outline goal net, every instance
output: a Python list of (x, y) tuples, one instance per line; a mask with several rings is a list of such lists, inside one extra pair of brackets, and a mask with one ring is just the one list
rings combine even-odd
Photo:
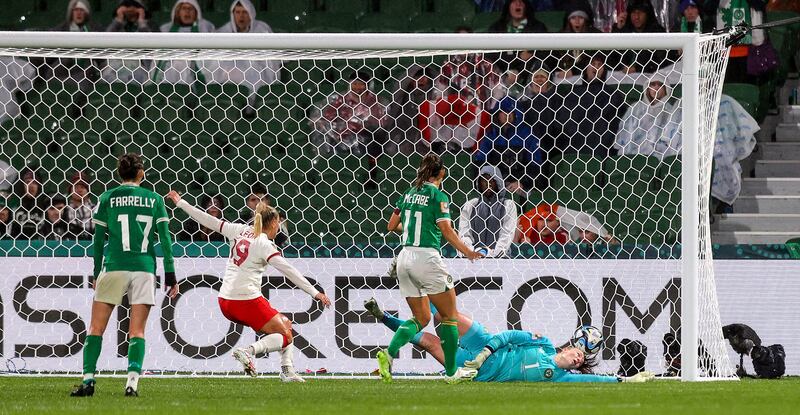
[[(620, 366), (694, 380), (734, 376), (721, 331), (708, 225), (714, 134), (727, 53), (726, 36), (504, 35), (169, 35), (79, 36), (26, 33), (7, 37), (0, 50), (1, 99), (0, 152), (3, 233), (0, 248), (5, 276), (0, 282), (0, 362), (16, 373), (79, 373), (91, 304), (91, 212), (101, 192), (118, 184), (116, 157), (128, 151), (144, 155), (147, 186), (162, 195), (172, 188), (208, 213), (232, 221), (249, 222), (254, 204), (265, 199), (285, 216), (277, 241), (288, 259), (335, 302), (325, 310), (272, 269), (263, 277), (263, 295), (294, 322), (297, 369), (310, 373), (367, 374), (375, 369), (374, 355), (393, 333), (362, 307), (365, 300), (374, 296), (385, 311), (405, 319), (411, 315), (386, 269), (399, 250), (400, 236), (385, 229), (396, 200), (410, 187), (424, 154), (440, 153), (448, 170), (443, 185), (455, 227), (471, 246), (488, 248), (488, 258), (470, 264), (446, 244), (441, 252), (456, 283), (459, 310), (495, 333), (512, 328), (542, 333), (558, 345), (565, 344), (579, 325), (596, 325), (605, 337), (596, 373), (617, 373)], [(181, 295), (172, 301), (159, 289), (147, 330), (146, 372), (169, 374), (239, 374), (230, 352), (257, 339), (252, 330), (224, 319), (215, 300), (230, 248), (221, 235), (197, 225), (179, 210), (173, 210), (172, 229)], [(98, 370), (122, 374), (126, 368), (128, 315), (126, 303), (115, 312), (105, 336)], [(442, 366), (417, 346), (403, 349), (394, 370), (408, 374), (438, 374)], [(277, 372), (278, 359), (264, 357), (257, 362), (262, 372)]]

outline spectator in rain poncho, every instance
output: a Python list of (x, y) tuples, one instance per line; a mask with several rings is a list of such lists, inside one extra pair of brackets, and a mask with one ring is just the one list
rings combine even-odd
[(741, 190), (741, 183), (742, 169), (739, 162), (750, 155), (756, 144), (755, 134), (759, 131), (760, 127), (754, 118), (734, 99), (726, 95), (722, 95), (720, 105), (715, 136), (714, 159), (714, 171), (712, 176), (711, 195), (728, 204), (732, 204), (738, 196)]
[[(202, 18), (202, 12), (197, 0), (177, 0), (171, 12), (171, 21), (162, 25), (160, 31), (165, 32), (197, 33), (204, 32), (214, 32), (215, 28), (212, 23)], [(197, 81), (202, 83), (206, 82), (205, 76), (201, 70), (201, 64), (197, 61), (172, 60), (174, 61), (158, 61), (151, 78), (155, 82), (180, 83), (191, 84)]]
[(660, 160), (681, 150), (681, 119), (682, 115), (680, 101), (671, 102), (671, 90), (660, 78), (651, 80), (644, 92), (642, 99), (631, 106), (622, 118), (614, 145), (620, 154), (640, 154), (658, 157)]
[[(150, 21), (150, 14), (143, 3), (138, 0), (120, 0), (113, 13), (114, 18), (105, 30), (109, 32), (153, 32), (157, 31)], [(153, 61), (132, 59), (126, 60), (113, 59), (108, 61), (102, 72), (103, 79), (108, 82), (130, 82), (143, 83), (148, 81), (149, 73)]]
[(32, 83), (37, 74), (36, 68), (29, 62), (17, 58), (9, 57), (0, 57), (0, 123), (20, 115), (20, 107), (14, 98), (14, 93), (18, 90), (24, 92), (32, 89)]
[[(239, 61), (208, 61), (204, 63), (205, 69), (208, 73), (207, 78), (209, 82), (220, 83), (233, 83), (239, 85), (243, 85), (251, 91), (251, 97), (255, 97), (255, 93), (260, 86), (270, 84), (278, 80), (281, 64), (279, 60), (255, 61), (241, 60)], [(231, 20), (216, 31), (220, 33), (272, 33), (270, 26), (264, 22), (256, 19), (256, 10), (250, 0), (236, 0), (231, 4), (230, 11)]]
[[(717, 199), (728, 204), (733, 204), (741, 189), (741, 179), (742, 169), (739, 162), (750, 155), (756, 143), (755, 134), (759, 129), (759, 125), (741, 105), (730, 97), (722, 95), (715, 134), (714, 155), (714, 170), (712, 178), (711, 193)], [(680, 102), (668, 103), (665, 95), (652, 105), (646, 107), (643, 100), (633, 105), (623, 119), (615, 145), (624, 154), (645, 154), (662, 158), (681, 154), (682, 144)], [(645, 97), (650, 97), (654, 88), (669, 90), (657, 81), (653, 81), (645, 93)]]
[(477, 188), (478, 196), (470, 199), (462, 206), (459, 221), (459, 236), (466, 244), (474, 249), (482, 247), (488, 249), (487, 257), (494, 257), (501, 256), (506, 253), (514, 237), (518, 215), (516, 205), (505, 188), (504, 182), (499, 169), (490, 165), (485, 165), (480, 170), (477, 180)]

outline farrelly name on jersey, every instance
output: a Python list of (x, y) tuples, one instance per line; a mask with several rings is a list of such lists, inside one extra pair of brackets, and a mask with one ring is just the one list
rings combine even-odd
[(156, 198), (147, 198), (139, 196), (121, 196), (119, 197), (111, 197), (109, 201), (110, 203), (110, 207), (139, 207), (152, 208), (156, 202)]
[(408, 194), (404, 195), (404, 203), (408, 203), (426, 206), (428, 205), (428, 202), (429, 196), (417, 194), (413, 195)]

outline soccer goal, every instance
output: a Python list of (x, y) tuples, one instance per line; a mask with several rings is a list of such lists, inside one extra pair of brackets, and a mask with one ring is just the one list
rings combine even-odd
[[(5, 276), (0, 282), (0, 360), (13, 373), (78, 373), (91, 304), (91, 226), (87, 216), (100, 193), (120, 182), (114, 171), (118, 155), (132, 151), (144, 155), (147, 186), (162, 194), (173, 188), (207, 212), (232, 221), (249, 221), (251, 207), (264, 197), (286, 215), (280, 238), (285, 256), (335, 302), (325, 311), (271, 269), (263, 279), (263, 294), (295, 323), (296, 368), (318, 374), (360, 375), (375, 370), (374, 353), (391, 338), (390, 331), (362, 308), (363, 301), (374, 296), (385, 310), (407, 319), (410, 313), (386, 268), (399, 250), (400, 235), (386, 232), (386, 221), (400, 195), (411, 185), (421, 158), (431, 150), (442, 155), (448, 174), (443, 183), (456, 228), (477, 248), (484, 245), (490, 257), (470, 264), (447, 245), (442, 251), (456, 284), (460, 310), (494, 332), (511, 329), (540, 332), (558, 345), (566, 343), (579, 325), (596, 325), (605, 337), (597, 373), (615, 373), (621, 364), (688, 380), (733, 378), (734, 373), (722, 336), (709, 229), (709, 199), (715, 126), (727, 56), (726, 35), (666, 34), (617, 35), (609, 34), (116, 34), (13, 32), (0, 35), (0, 72), (6, 112), (0, 116), (0, 160), (15, 185), (5, 193), (5, 212), (12, 217), (0, 245)], [(212, 231), (196, 226), (177, 209), (171, 222), (181, 294), (173, 301), (159, 291), (148, 329), (145, 368), (151, 374), (238, 375), (231, 350), (256, 338), (251, 329), (227, 322), (218, 309), (216, 296), (231, 248)], [(125, 373), (128, 314), (121, 306), (106, 334), (98, 369), (110, 373)], [(419, 348), (407, 348), (394, 365), (397, 373), (436, 375), (442, 367)], [(277, 359), (258, 359), (261, 372), (278, 372)]]

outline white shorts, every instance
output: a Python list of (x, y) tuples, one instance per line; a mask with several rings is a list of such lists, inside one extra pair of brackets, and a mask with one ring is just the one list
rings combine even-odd
[(147, 272), (115, 271), (101, 273), (95, 283), (95, 293), (94, 300), (100, 302), (117, 305), (121, 304), (124, 296), (127, 292), (130, 305), (131, 304), (155, 305), (155, 275)]
[(397, 258), (397, 273), (401, 294), (404, 298), (413, 297), (421, 297), (443, 293), (453, 288), (453, 280), (447, 270), (438, 250), (432, 248), (404, 247)]

